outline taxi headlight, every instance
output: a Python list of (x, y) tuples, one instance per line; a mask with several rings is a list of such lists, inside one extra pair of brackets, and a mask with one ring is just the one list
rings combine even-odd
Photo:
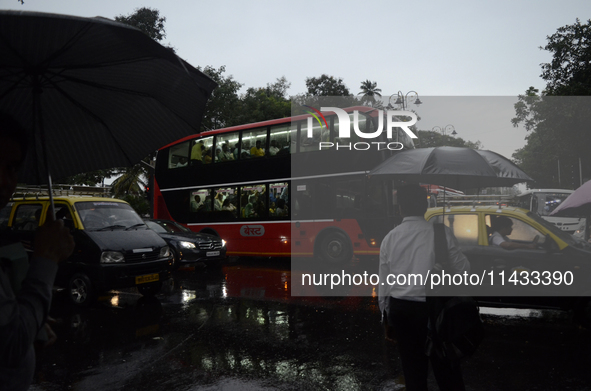
[(166, 258), (171, 256), (171, 254), (170, 250), (168, 246), (165, 246), (161, 248), (159, 256), (161, 258)]
[(100, 262), (103, 263), (121, 263), (125, 261), (124, 256), (121, 252), (111, 251), (103, 251), (101, 255)]
[(196, 245), (194, 243), (186, 241), (180, 241), (179, 244), (182, 247), (188, 249), (195, 249), (196, 247)]
[(225, 247), (227, 242), (223, 239), (222, 239), (221, 243), (222, 241), (222, 247)]

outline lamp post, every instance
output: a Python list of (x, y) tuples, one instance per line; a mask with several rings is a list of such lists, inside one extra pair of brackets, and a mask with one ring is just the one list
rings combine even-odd
[(408, 106), (408, 96), (410, 95), (416, 97), (414, 104), (418, 106), (423, 103), (419, 100), (419, 96), (417, 92), (412, 90), (404, 94), (400, 91), (399, 90), (396, 94), (392, 94), (389, 98), (388, 108), (393, 108), (392, 102), (392, 98), (396, 96), (396, 100), (393, 105), (403, 106), (402, 107), (403, 112)]
[(445, 145), (445, 140), (446, 134), (449, 130), (450, 131), (452, 132), (450, 134), (455, 137), (457, 134), (457, 133), (454, 126), (450, 124), (449, 124), (444, 127), (436, 126), (432, 128), (432, 131), (437, 131), (442, 133), (443, 137), (443, 142)]

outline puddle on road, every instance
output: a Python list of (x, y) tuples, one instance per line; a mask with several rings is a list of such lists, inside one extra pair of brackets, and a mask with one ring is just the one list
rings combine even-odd
[(565, 311), (553, 310), (540, 310), (526, 309), (506, 308), (502, 308), (480, 307), (480, 313), (484, 315), (488, 315), (504, 317), (525, 318), (546, 318), (550, 317), (557, 318), (567, 318), (567, 314)]

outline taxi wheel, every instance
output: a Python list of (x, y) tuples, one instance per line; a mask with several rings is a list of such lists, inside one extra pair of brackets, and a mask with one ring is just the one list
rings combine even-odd
[(78, 306), (87, 306), (94, 300), (94, 295), (91, 281), (86, 274), (82, 273), (75, 273), (70, 279), (68, 285), (68, 296), (72, 303)]
[(327, 262), (334, 265), (346, 263), (352, 259), (352, 253), (348, 238), (343, 234), (338, 232), (334, 232), (328, 234), (322, 238), (320, 245), (320, 256)]
[(140, 294), (144, 296), (153, 296), (157, 294), (161, 290), (162, 286), (162, 282), (160, 280), (159, 282), (144, 284), (138, 285), (137, 288)]

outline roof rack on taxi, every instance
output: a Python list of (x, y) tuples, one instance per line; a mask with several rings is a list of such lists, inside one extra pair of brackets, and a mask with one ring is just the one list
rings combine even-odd
[[(112, 197), (110, 186), (102, 187), (97, 187), (73, 185), (53, 185), (53, 190), (52, 192), (53, 196), (75, 196), (98, 197)], [(39, 199), (39, 197), (45, 197), (49, 196), (49, 192), (47, 186), (28, 186), (22, 187), (18, 186), (16, 189), (11, 198), (13, 200), (31, 198)]]
[(465, 205), (469, 205), (474, 207), (480, 205), (498, 205), (499, 207), (504, 206), (508, 206), (513, 205), (515, 197), (512, 195), (452, 195), (446, 197), (446, 203), (458, 206)]

